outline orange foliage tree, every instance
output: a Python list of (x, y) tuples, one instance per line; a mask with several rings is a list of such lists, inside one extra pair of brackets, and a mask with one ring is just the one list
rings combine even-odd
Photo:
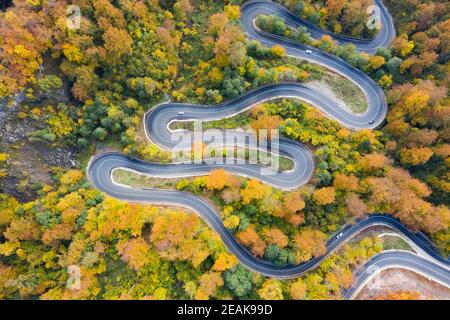
[(266, 246), (265, 242), (261, 239), (256, 231), (255, 232), (254, 226), (249, 226), (243, 231), (239, 232), (236, 236), (238, 241), (242, 243), (244, 245), (250, 247), (252, 253), (256, 255), (257, 256), (261, 256), (263, 255), (266, 248)]
[(314, 201), (319, 205), (325, 205), (329, 204), (334, 203), (336, 194), (335, 193), (335, 189), (332, 187), (325, 187), (317, 189), (314, 193), (313, 196)]
[(299, 262), (307, 261), (314, 257), (320, 256), (326, 253), (326, 235), (321, 232), (322, 231), (311, 229), (305, 229), (295, 236), (294, 241), (297, 251), (296, 255)]
[(224, 169), (217, 169), (211, 171), (206, 179), (206, 188), (209, 190), (221, 190), (225, 187), (237, 187), (239, 184), (239, 180), (234, 177), (226, 172)]

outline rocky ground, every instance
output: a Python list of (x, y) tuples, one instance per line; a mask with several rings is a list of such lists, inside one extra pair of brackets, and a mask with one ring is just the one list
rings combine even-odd
[(10, 156), (6, 164), (7, 177), (0, 178), (0, 193), (6, 193), (12, 195), (22, 201), (31, 201), (36, 195), (36, 190), (45, 183), (50, 183), (56, 167), (66, 169), (78, 166), (77, 158), (77, 154), (75, 150), (61, 143), (52, 144), (34, 139), (30, 139), (30, 136), (33, 132), (44, 128), (46, 124), (29, 116), (25, 118), (19, 117), (19, 111), (29, 115), (29, 108), (25, 108), (25, 104), (34, 105), (38, 105), (58, 103), (68, 103), (70, 96), (67, 85), (65, 88), (55, 93), (52, 97), (44, 96), (38, 96), (32, 101), (28, 101), (24, 93), (19, 94), (10, 101), (4, 100), (0, 102), (0, 153), (6, 153)]

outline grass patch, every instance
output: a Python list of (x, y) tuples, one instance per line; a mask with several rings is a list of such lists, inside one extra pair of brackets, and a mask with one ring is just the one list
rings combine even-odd
[[(112, 176), (114, 181), (118, 183), (134, 187), (147, 188), (174, 189), (177, 184), (182, 178), (156, 178), (122, 169), (114, 170)], [(188, 180), (191, 178), (187, 178)]]
[[(208, 121), (202, 122), (202, 127), (204, 130), (217, 128), (224, 129), (248, 128), (252, 120), (248, 113), (244, 112), (236, 115), (232, 117), (218, 120)], [(170, 129), (174, 130), (177, 129), (184, 129), (192, 131), (194, 130), (193, 123), (192, 121), (175, 121), (170, 124)]]
[(284, 63), (292, 63), (306, 70), (310, 76), (308, 81), (313, 81), (315, 80), (323, 82), (328, 85), (336, 97), (341, 100), (355, 113), (362, 113), (366, 111), (368, 107), (368, 103), (365, 95), (358, 85), (343, 76), (335, 73), (325, 67), (295, 58), (291, 57), (284, 58)]
[(365, 95), (362, 91), (356, 84), (349, 80), (341, 76), (329, 73), (324, 75), (322, 80), (329, 84), (332, 90), (336, 95), (340, 99), (345, 102), (352, 111), (356, 113), (364, 113), (368, 107), (368, 103)]
[(383, 245), (383, 249), (386, 250), (404, 250), (412, 252), (414, 252), (414, 251), (408, 243), (402, 238), (397, 236), (386, 235), (382, 237), (381, 237)]

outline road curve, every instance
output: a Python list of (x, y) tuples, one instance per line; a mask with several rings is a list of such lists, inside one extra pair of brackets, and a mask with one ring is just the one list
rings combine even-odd
[(345, 299), (354, 299), (358, 294), (372, 279), (383, 271), (389, 269), (396, 268), (408, 270), (426, 276), (431, 282), (431, 280), (449, 288), (450, 288), (450, 274), (449, 269), (441, 265), (437, 265), (433, 262), (418, 255), (405, 251), (386, 251), (373, 257), (359, 270), (354, 275), (355, 280), (349, 289), (342, 292)]
[(450, 264), (447, 260), (441, 257), (431, 244), (423, 235), (412, 233), (397, 220), (385, 215), (373, 215), (353, 225), (348, 225), (338, 232), (344, 234), (339, 238), (334, 236), (328, 240), (326, 245), (327, 251), (325, 255), (314, 258), (302, 264), (279, 267), (265, 261), (257, 259), (244, 247), (237, 242), (234, 236), (225, 228), (221, 219), (214, 207), (203, 199), (187, 192), (147, 188), (129, 187), (115, 183), (111, 176), (114, 169), (121, 168), (154, 176), (166, 175), (163, 163), (151, 165), (147, 162), (136, 159), (131, 159), (119, 153), (105, 153), (93, 158), (89, 164), (88, 177), (94, 187), (115, 198), (132, 202), (148, 203), (166, 205), (176, 205), (188, 208), (194, 211), (218, 233), (231, 253), (235, 255), (242, 264), (252, 270), (267, 276), (281, 278), (294, 278), (318, 266), (324, 259), (357, 234), (366, 229), (376, 225), (384, 225), (397, 231), (423, 250), (429, 258), (445, 265)]
[[(336, 56), (307, 45), (282, 37), (262, 31), (256, 27), (254, 22), (257, 16), (262, 14), (279, 16), (288, 25), (296, 28), (302, 26), (306, 27), (311, 36), (318, 39), (325, 35), (330, 35), (336, 43), (343, 44), (350, 43), (355, 45), (357, 51), (373, 54), (378, 48), (388, 47), (395, 37), (395, 29), (392, 18), (381, 0), (373, 0), (380, 9), (382, 28), (373, 40), (365, 40), (333, 34), (312, 24), (307, 21), (296, 16), (279, 4), (266, 0), (253, 0), (244, 3), (241, 9), (241, 22), (250, 40), (256, 40), (268, 47), (281, 44), (286, 50), (286, 54), (324, 66), (346, 77), (359, 86), (366, 96), (368, 103), (367, 112), (356, 114), (343, 110), (333, 103), (324, 108), (322, 104), (316, 104), (316, 101), (311, 102), (331, 118), (339, 121), (342, 125), (354, 130), (365, 129), (374, 129), (382, 123), (387, 113), (387, 105), (383, 91), (370, 77), (360, 70), (352, 66), (347, 62)], [(322, 101), (322, 95), (319, 90), (314, 90), (314, 95)], [(306, 50), (311, 50), (312, 54), (308, 54)]]
[[(287, 25), (294, 28), (305, 27), (312, 38), (319, 40), (322, 36), (327, 35), (340, 45), (353, 44), (357, 51), (364, 52), (371, 54), (376, 53), (377, 49), (383, 47), (389, 47), (396, 35), (394, 23), (392, 18), (387, 9), (381, 0), (374, 0), (374, 4), (379, 8), (381, 28), (373, 39), (364, 39), (342, 35), (337, 35), (295, 15), (282, 5), (269, 0), (250, 0), (243, 4), (241, 8), (241, 21), (250, 38), (262, 41), (269, 39), (274, 39), (269, 45), (276, 44), (287, 39), (282, 37), (261, 31), (254, 27), (253, 22), (259, 15), (276, 15), (285, 21)], [(312, 48), (303, 44), (293, 41), (289, 41), (289, 44), (301, 49)], [(302, 53), (302, 57), (307, 57), (308, 55)]]
[[(339, 239), (335, 236), (328, 240), (326, 254), (299, 265), (278, 267), (256, 258), (237, 242), (233, 235), (226, 229), (214, 208), (206, 201), (192, 194), (181, 191), (131, 187), (121, 185), (113, 181), (112, 174), (115, 169), (121, 168), (156, 177), (178, 177), (204, 175), (213, 169), (220, 167), (238, 175), (255, 178), (279, 188), (287, 190), (294, 189), (309, 182), (314, 170), (314, 159), (309, 149), (295, 141), (281, 138), (278, 152), (294, 161), (294, 169), (282, 172), (274, 171), (262, 175), (262, 167), (255, 164), (237, 164), (179, 163), (165, 164), (151, 163), (131, 158), (119, 153), (105, 153), (92, 158), (87, 169), (88, 178), (94, 187), (111, 196), (123, 200), (134, 202), (181, 206), (193, 210), (211, 226), (220, 236), (228, 248), (245, 267), (270, 277), (285, 278), (296, 277), (316, 267), (329, 255), (359, 232), (374, 225), (384, 225), (396, 230), (424, 251), (428, 261), (434, 261), (433, 265), (449, 270), (449, 261), (440, 256), (429, 241), (423, 235), (412, 233), (396, 220), (388, 216), (374, 215), (353, 225), (349, 225), (340, 230), (343, 234)], [(313, 54), (305, 54), (306, 46), (298, 43), (259, 31), (254, 27), (253, 20), (259, 14), (278, 14), (292, 26), (304, 25), (315, 38), (329, 33), (296, 17), (280, 6), (270, 1), (260, 0), (252, 0), (243, 5), (241, 11), (241, 21), (250, 39), (255, 39), (268, 46), (279, 44), (284, 46), (288, 54), (324, 65), (342, 74), (359, 85), (366, 95), (369, 102), (368, 110), (363, 114), (355, 115), (340, 109), (336, 103), (318, 91), (298, 83), (282, 83), (258, 88), (236, 99), (219, 105), (201, 106), (190, 104), (168, 103), (158, 105), (144, 116), (144, 125), (148, 138), (163, 148), (173, 148), (176, 143), (171, 137), (170, 123), (174, 121), (205, 120), (221, 119), (244, 111), (257, 103), (279, 97), (291, 97), (306, 100), (343, 125), (352, 129), (375, 128), (383, 121), (387, 111), (387, 107), (383, 91), (366, 75), (339, 58), (312, 48)], [(375, 0), (381, 9), (384, 28), (374, 40), (362, 40), (333, 35), (334, 39), (340, 43), (351, 42), (361, 51), (372, 53), (380, 46), (388, 46), (395, 34), (391, 18), (381, 1)], [(405, 265), (418, 262), (415, 258), (407, 258), (402, 260)], [(189, 131), (178, 131), (179, 136), (191, 135)]]

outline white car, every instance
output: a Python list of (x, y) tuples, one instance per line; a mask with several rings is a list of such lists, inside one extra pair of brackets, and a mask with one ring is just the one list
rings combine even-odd
[(341, 233), (340, 233), (335, 237), (338, 239), (342, 237), (343, 235), (342, 231)]
[(308, 49), (305, 51), (307, 54), (312, 54), (312, 50)]
[(184, 113), (185, 112), (182, 111), (178, 112), (178, 115), (184, 115)]

